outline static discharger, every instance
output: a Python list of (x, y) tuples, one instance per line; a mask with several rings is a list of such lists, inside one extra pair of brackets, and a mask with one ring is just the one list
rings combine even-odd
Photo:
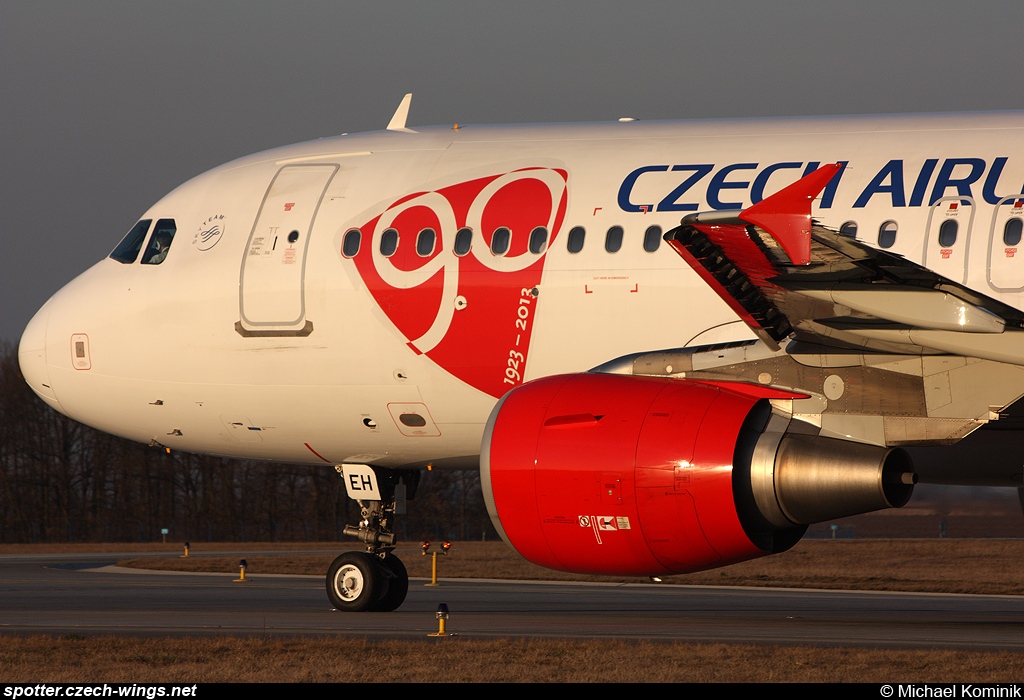
[[(446, 541), (441, 544), (440, 552), (436, 550), (431, 552), (432, 558), (432, 573), (431, 582), (423, 585), (427, 586), (438, 586), (437, 575), (437, 570), (438, 554), (446, 555), (451, 546), (450, 541)], [(427, 556), (430, 546), (430, 542), (424, 541), (422, 544), (422, 555)]]
[(239, 564), (240, 570), (239, 578), (234, 580), (234, 582), (247, 582), (245, 575), (247, 564), (246, 560), (242, 559)]
[(184, 544), (184, 553), (178, 558), (188, 558), (189, 556), (190, 547), (190, 543), (186, 541)]
[(436, 617), (438, 621), (438, 631), (435, 633), (428, 633), (427, 636), (434, 637), (441, 637), (454, 636), (454, 634), (446, 632), (446, 623), (449, 618), (449, 613), (448, 606), (444, 603), (440, 603), (437, 610)]

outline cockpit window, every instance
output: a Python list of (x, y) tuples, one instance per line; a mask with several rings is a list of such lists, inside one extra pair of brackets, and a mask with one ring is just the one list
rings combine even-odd
[(141, 249), (152, 220), (147, 219), (138, 221), (132, 229), (128, 232), (110, 255), (109, 257), (124, 264), (132, 264), (137, 258)]
[(142, 264), (156, 265), (162, 263), (166, 257), (176, 231), (176, 225), (173, 219), (161, 219), (157, 221), (145, 252), (142, 259)]

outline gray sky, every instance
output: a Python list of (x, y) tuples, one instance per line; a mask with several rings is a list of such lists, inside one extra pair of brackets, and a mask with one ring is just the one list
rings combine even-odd
[(15, 341), (33, 312), (64, 283), (108, 253), (142, 211), (177, 184), (217, 164), (248, 153), (324, 135), (383, 128), (405, 91), (415, 93), (409, 125), (608, 120), (627, 115), (645, 119), (1007, 109), (1022, 109), (1019, 4), (1011, 2), (730, 2), (726, 0), (675, 2), (352, 2), (63, 2), (0, 0), (0, 296), (0, 339)]

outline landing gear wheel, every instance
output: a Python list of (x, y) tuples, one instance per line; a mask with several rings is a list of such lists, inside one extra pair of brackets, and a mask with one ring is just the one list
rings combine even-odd
[(335, 608), (342, 611), (355, 612), (374, 610), (380, 599), (382, 588), (386, 594), (388, 583), (377, 558), (364, 552), (347, 552), (336, 558), (328, 569), (326, 583), (328, 596)]
[(387, 589), (379, 601), (372, 609), (384, 612), (389, 612), (398, 608), (404, 601), (408, 593), (409, 581), (407, 570), (402, 561), (389, 551), (382, 560), (381, 566), (387, 569), (394, 576), (387, 581)]

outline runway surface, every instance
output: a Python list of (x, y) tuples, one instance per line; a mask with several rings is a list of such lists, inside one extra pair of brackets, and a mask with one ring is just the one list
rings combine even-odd
[(8, 555), (0, 557), (0, 631), (46, 634), (180, 636), (208, 634), (255, 635), (291, 635), (422, 638), (437, 627), (435, 616), (438, 603), (445, 602), (451, 611), (448, 630), (470, 638), (517, 637), (602, 638), (712, 642), (962, 648), (1024, 650), (1024, 597), (675, 586), (651, 584), (582, 584), (447, 580), (435, 589), (414, 578), (405, 604), (394, 613), (342, 613), (331, 610), (322, 577), (284, 576), (253, 576), (248, 583), (233, 583), (231, 575), (144, 573), (103, 567), (121, 559), (145, 554)]

